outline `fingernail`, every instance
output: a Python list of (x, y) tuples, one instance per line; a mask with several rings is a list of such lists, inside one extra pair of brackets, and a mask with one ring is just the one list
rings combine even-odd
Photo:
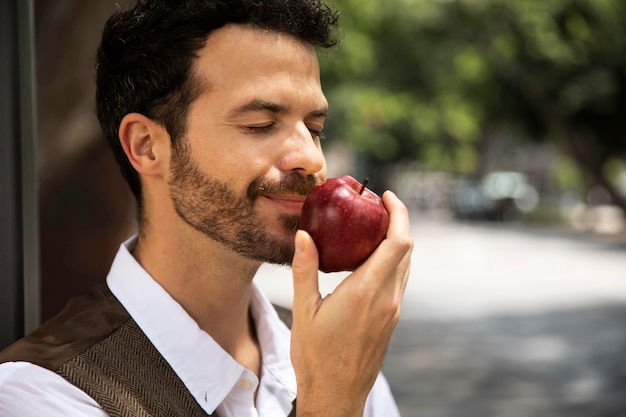
[(306, 244), (306, 240), (304, 234), (305, 232), (301, 230), (296, 231), (295, 242), (295, 251), (297, 252), (301, 252), (305, 250)]

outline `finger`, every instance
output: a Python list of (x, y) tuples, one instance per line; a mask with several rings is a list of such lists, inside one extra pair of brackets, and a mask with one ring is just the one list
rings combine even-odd
[(410, 275), (411, 261), (411, 251), (409, 251), (405, 256), (405, 257), (401, 263), (401, 268), (403, 268), (403, 273), (402, 278), (399, 289), (401, 294), (404, 294), (405, 291), (407, 286)]
[(383, 195), (382, 198), (390, 217), (390, 221), (387, 233), (387, 238), (391, 238), (403, 236), (405, 237), (410, 235), (410, 227), (408, 209), (400, 199), (391, 191), (387, 190)]
[(388, 237), (390, 234), (392, 238), (398, 239), (398, 244), (405, 247), (404, 255), (399, 263), (399, 268), (403, 271), (400, 287), (403, 294), (407, 284), (410, 272), (411, 255), (414, 244), (411, 235), (409, 213), (405, 204), (391, 191), (386, 191), (383, 196), (383, 201), (390, 212), (390, 225), (388, 231)]
[(292, 270), (294, 290), (294, 299), (293, 308), (294, 312), (301, 307), (311, 306), (315, 304), (321, 299), (319, 291), (318, 276), (317, 270), (319, 265), (318, 256), (318, 252), (312, 239), (308, 233), (302, 230), (298, 230), (295, 239), (295, 251), (292, 264)]
[(403, 293), (407, 283), (409, 272), (410, 259), (413, 246), (413, 241), (411, 237), (408, 210), (404, 204), (400, 201), (394, 193), (390, 191), (386, 191), (383, 195), (383, 201), (390, 215), (390, 220), (386, 238), (363, 266), (370, 271), (365, 279), (374, 281), (387, 276), (388, 271), (396, 270), (395, 279), (391, 279), (385, 278), (380, 284), (390, 289), (394, 288)]
[(376, 263), (385, 268), (392, 268), (396, 265), (403, 263), (406, 256), (412, 249), (413, 243), (410, 233), (410, 227), (408, 211), (406, 207), (392, 191), (386, 191), (383, 195), (383, 201), (389, 214), (389, 224), (386, 237), (371, 257), (366, 264), (373, 262), (376, 258)]

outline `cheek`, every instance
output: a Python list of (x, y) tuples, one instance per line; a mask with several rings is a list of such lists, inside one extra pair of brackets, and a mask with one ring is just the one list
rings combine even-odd
[(262, 178), (266, 178), (270, 170), (266, 164), (265, 164), (256, 157), (252, 157), (249, 155), (226, 151), (222, 159), (213, 161), (212, 165), (206, 168), (208, 173), (215, 178), (228, 184), (231, 189), (239, 193), (247, 194), (248, 190), (252, 183)]

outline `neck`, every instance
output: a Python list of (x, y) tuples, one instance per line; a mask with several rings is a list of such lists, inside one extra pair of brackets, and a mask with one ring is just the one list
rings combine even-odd
[(216, 242), (204, 237), (194, 239), (182, 238), (175, 231), (160, 231), (156, 233), (143, 232), (140, 237), (133, 255), (144, 268), (187, 312), (198, 324), (200, 328), (206, 332), (227, 352), (243, 365), (257, 374), (260, 363), (259, 350), (253, 323), (249, 310), (252, 291), (252, 281), (260, 263), (246, 259)]

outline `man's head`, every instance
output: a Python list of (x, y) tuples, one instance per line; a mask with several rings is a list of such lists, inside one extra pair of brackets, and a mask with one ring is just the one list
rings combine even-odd
[(137, 199), (142, 235), (168, 236), (171, 244), (196, 242), (203, 247), (218, 242), (220, 247), (255, 261), (289, 264), (293, 253), (293, 240), (304, 196), (326, 176), (326, 166), (319, 139), (328, 113), (328, 105), (321, 88), (315, 48), (332, 46), (337, 43), (332, 30), (338, 16), (316, 0), (188, 0), (140, 0), (134, 9), (113, 16), (106, 25), (98, 55), (97, 96), (99, 118), (122, 171)]
[(97, 113), (103, 130), (121, 170), (133, 193), (141, 211), (142, 191), (138, 174), (129, 162), (120, 144), (117, 131), (124, 116), (132, 112), (140, 113), (165, 127), (174, 143), (185, 134), (187, 113), (190, 103), (198, 97), (203, 87), (193, 76), (193, 64), (198, 52), (212, 32), (229, 24), (240, 24), (292, 35), (316, 47), (328, 48), (337, 44), (333, 31), (338, 15), (317, 0), (139, 0), (133, 8), (118, 13), (111, 17), (104, 28), (102, 40), (97, 57)]

